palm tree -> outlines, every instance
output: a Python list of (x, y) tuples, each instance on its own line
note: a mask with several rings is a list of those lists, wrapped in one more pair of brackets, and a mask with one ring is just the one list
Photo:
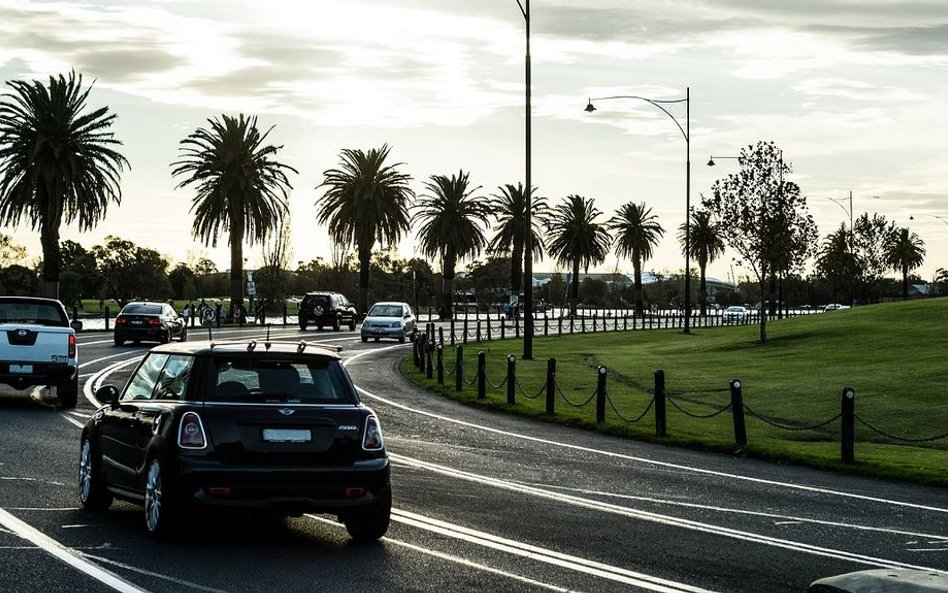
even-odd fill
[(80, 232), (90, 230), (105, 217), (109, 202), (121, 203), (120, 173), (128, 166), (127, 159), (112, 148), (121, 144), (109, 131), (116, 117), (105, 106), (83, 114), (91, 87), (82, 90), (82, 76), (72, 71), (69, 76), (50, 77), (48, 87), (39, 82), (7, 81), (13, 92), (6, 92), (0, 102), (0, 224), (16, 227), (24, 217), (40, 235), (43, 254), (42, 274), (45, 296), (58, 299), (58, 284), (62, 266), (59, 237), (61, 224), (77, 221)]
[(639, 316), (643, 315), (642, 263), (652, 257), (655, 248), (664, 234), (664, 228), (658, 223), (657, 218), (651, 211), (644, 202), (637, 205), (631, 202), (621, 206), (613, 217), (607, 223), (609, 230), (616, 232), (616, 249), (619, 256), (627, 257), (632, 260), (634, 275), (635, 305), (635, 314)]
[[(523, 288), (522, 276), (525, 260), (525, 217), (527, 204), (522, 183), (518, 183), (516, 187), (510, 183), (498, 188), (500, 193), (492, 195), (489, 206), (496, 221), (496, 232), (488, 247), (489, 251), (495, 254), (511, 255), (510, 285), (512, 294), (518, 294)], [(531, 192), (531, 231), (534, 259), (542, 261), (545, 244), (543, 237), (543, 228), (548, 224), (549, 210), (546, 198), (534, 196), (535, 188)]]
[(364, 314), (368, 309), (369, 274), (372, 249), (377, 241), (385, 246), (397, 243), (409, 227), (409, 204), (415, 193), (407, 186), (412, 177), (397, 170), (403, 163), (385, 164), (391, 148), (386, 143), (381, 148), (364, 151), (356, 149), (343, 149), (340, 155), (340, 167), (324, 171), (324, 181), (318, 187), (328, 187), (321, 202), (317, 202), (317, 221), (321, 224), (328, 224), (330, 236), (336, 245), (356, 247), (360, 269), (358, 310)]
[(443, 281), (441, 312), (442, 319), (451, 319), (453, 315), (452, 297), (456, 263), (467, 256), (476, 257), (487, 244), (485, 231), (489, 226), (490, 205), (486, 197), (474, 194), (482, 188), (469, 186), (469, 175), (462, 171), (450, 177), (434, 174), (424, 185), (428, 193), (421, 195), (411, 222), (421, 222), (418, 232), (419, 246), (426, 257), (441, 259)]
[(902, 273), (902, 284), (903, 300), (908, 300), (908, 276), (909, 272), (920, 267), (923, 263), (926, 252), (923, 242), (916, 233), (910, 232), (908, 228), (901, 228), (889, 234), (884, 247), (885, 259), (888, 265), (894, 270)]
[(578, 275), (581, 266), (586, 272), (591, 265), (598, 265), (604, 261), (609, 249), (611, 238), (605, 225), (595, 220), (602, 214), (593, 204), (593, 200), (577, 195), (569, 195), (553, 209), (548, 228), (551, 237), (547, 244), (548, 252), (557, 258), (558, 262), (571, 268), (572, 272), (570, 288), (571, 296), (570, 313), (575, 316), (577, 307), (579, 282)]
[(690, 257), (694, 258), (698, 265), (700, 276), (700, 293), (702, 297), (700, 303), (700, 315), (704, 317), (707, 313), (707, 299), (706, 269), (707, 265), (723, 255), (725, 250), (725, 244), (722, 229), (712, 220), (710, 211), (692, 209), (691, 213), (690, 234), (683, 223), (678, 230), (678, 239), (684, 251), (686, 234), (689, 236)]
[(236, 118), (222, 114), (220, 119), (208, 119), (209, 129), (199, 128), (180, 142), (181, 158), (172, 163), (172, 176), (187, 176), (176, 188), (194, 185), (197, 190), (190, 209), (194, 216), (191, 234), (208, 245), (216, 247), (219, 236), (227, 231), (231, 254), (230, 273), (230, 296), (232, 305), (243, 305), (243, 245), (245, 240), (251, 245), (264, 242), (282, 225), (288, 213), (287, 194), (291, 187), (285, 171), (298, 172), (292, 167), (273, 159), (282, 146), (264, 144), (272, 126), (262, 135), (257, 127), (257, 118), (240, 115)]

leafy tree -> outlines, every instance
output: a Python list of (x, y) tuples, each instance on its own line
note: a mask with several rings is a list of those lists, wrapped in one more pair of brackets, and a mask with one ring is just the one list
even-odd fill
[(0, 269), (0, 292), (7, 295), (24, 296), (35, 295), (38, 289), (39, 279), (35, 271), (18, 264), (13, 264)]
[(289, 266), (292, 258), (291, 235), (289, 225), (283, 224), (273, 236), (270, 242), (264, 243), (263, 256), (264, 265), (254, 273), (254, 277), (257, 293), (257, 299), (265, 301), (270, 311), (282, 310), (282, 305), (287, 297), (290, 283)]
[(439, 259), (442, 267), (442, 299), (440, 315), (444, 319), (451, 319), (453, 315), (453, 284), (457, 262), (465, 258), (478, 256), (487, 244), (485, 229), (489, 228), (490, 207), (487, 198), (476, 194), (481, 188), (470, 186), (469, 175), (462, 170), (456, 176), (434, 175), (424, 184), (427, 193), (420, 196), (412, 221), (420, 224), (418, 231), (419, 248), (426, 257)]
[[(522, 182), (515, 187), (511, 183), (498, 188), (499, 193), (491, 195), (490, 206), (496, 223), (494, 227), (496, 232), (488, 247), (488, 251), (494, 255), (509, 256), (510, 262), (510, 272), (509, 277), (511, 294), (519, 294), (525, 287), (522, 276), (525, 262), (525, 234), (527, 202)], [(549, 209), (546, 197), (535, 196), (536, 187), (530, 191), (531, 205), (531, 226), (532, 254), (535, 261), (542, 261), (545, 244), (543, 237), (543, 229), (548, 225)]]
[(27, 249), (14, 241), (12, 237), (0, 232), (0, 268), (4, 268), (24, 261), (27, 256)]
[(593, 200), (577, 195), (568, 195), (563, 202), (553, 208), (548, 229), (550, 237), (547, 247), (550, 254), (557, 258), (557, 262), (572, 269), (570, 284), (570, 314), (575, 316), (578, 302), (579, 276), (580, 267), (587, 273), (590, 266), (602, 263), (608, 253), (611, 240), (606, 224), (596, 221), (603, 214), (593, 205)]
[(182, 262), (177, 264), (169, 273), (168, 277), (174, 299), (181, 300), (192, 301), (198, 297), (197, 286), (197, 277), (187, 264)]
[[(713, 196), (703, 200), (703, 207), (711, 211), (715, 221), (723, 231), (726, 242), (737, 252), (754, 273), (760, 289), (760, 303), (764, 306), (767, 284), (776, 274), (789, 272), (801, 266), (812, 250), (817, 238), (816, 226), (806, 207), (806, 200), (795, 183), (783, 179), (792, 170), (784, 160), (782, 151), (772, 142), (760, 142), (742, 149), (739, 158), (740, 171), (718, 180), (712, 186)], [(767, 316), (762, 314), (760, 318), (760, 342), (765, 343), (767, 339), (766, 326)]]
[(858, 286), (862, 299), (871, 300), (881, 298), (878, 288), (889, 268), (886, 258), (885, 249), (887, 238), (896, 232), (896, 226), (882, 215), (875, 213), (871, 215), (864, 213), (854, 221), (852, 236), (852, 248), (856, 263)]
[(910, 232), (908, 228), (901, 228), (887, 236), (884, 250), (886, 262), (894, 270), (902, 274), (902, 294), (903, 300), (908, 300), (909, 272), (919, 268), (923, 264), (926, 251), (924, 247), (924, 243), (916, 233)]
[(630, 202), (621, 206), (613, 217), (607, 223), (607, 229), (615, 233), (616, 249), (618, 255), (632, 260), (634, 276), (635, 298), (635, 315), (643, 316), (642, 264), (653, 256), (654, 251), (665, 231), (645, 203), (635, 204)]
[(481, 302), (489, 305), (505, 301), (505, 287), (510, 278), (511, 260), (507, 257), (497, 257), (493, 256), (484, 261), (475, 261), (469, 266), (467, 276), (472, 280), (472, 286)]
[(42, 276), (44, 295), (57, 298), (59, 278), (62, 271), (59, 240), (61, 224), (77, 222), (80, 231), (90, 230), (105, 217), (109, 202), (121, 203), (120, 174), (128, 164), (127, 160), (113, 148), (122, 144), (109, 131), (116, 117), (105, 106), (86, 113), (86, 100), (91, 88), (82, 89), (82, 76), (72, 71), (68, 78), (50, 76), (47, 87), (39, 81), (7, 81), (11, 90), (0, 99), (0, 225), (15, 226), (25, 219), (39, 233), (43, 252)]
[(684, 251), (687, 233), (688, 240), (689, 255), (695, 260), (699, 268), (701, 301), (700, 302), (700, 314), (704, 317), (707, 313), (707, 305), (708, 297), (706, 277), (706, 271), (707, 265), (723, 255), (725, 250), (724, 236), (721, 227), (712, 220), (711, 212), (705, 209), (692, 209), (690, 215), (690, 229), (686, 229), (684, 224), (680, 225), (678, 232), (678, 239)]
[(103, 278), (106, 296), (116, 301), (121, 306), (134, 299), (162, 301), (171, 297), (172, 293), (167, 271), (168, 261), (159, 253), (152, 249), (140, 247), (130, 241), (107, 235), (104, 245), (93, 246), (91, 251), (99, 265), (99, 272)]
[[(73, 241), (66, 240), (61, 242), (60, 249), (63, 273), (70, 272), (73, 276), (73, 284), (76, 288), (75, 299), (99, 297), (102, 287), (102, 279), (98, 272), (98, 267), (94, 255), (79, 244)], [(63, 302), (67, 302), (64, 297)]]
[(216, 246), (220, 235), (227, 232), (230, 249), (230, 298), (232, 304), (242, 304), (244, 292), (243, 263), (243, 245), (246, 240), (250, 246), (265, 241), (279, 228), (288, 214), (287, 208), (288, 190), (292, 189), (286, 171), (298, 172), (292, 167), (274, 159), (282, 147), (265, 143), (272, 127), (262, 134), (257, 127), (257, 118), (240, 115), (236, 118), (222, 114), (219, 119), (208, 119), (209, 128), (199, 128), (180, 142), (180, 159), (172, 163), (172, 176), (185, 178), (176, 187), (194, 186), (196, 192), (190, 211), (195, 215), (191, 234), (209, 246)]
[(826, 237), (820, 247), (817, 256), (816, 267), (818, 272), (826, 278), (832, 288), (834, 301), (841, 301), (840, 294), (846, 293), (850, 302), (854, 299), (855, 284), (860, 276), (859, 263), (851, 248), (851, 234), (844, 224), (837, 230)]

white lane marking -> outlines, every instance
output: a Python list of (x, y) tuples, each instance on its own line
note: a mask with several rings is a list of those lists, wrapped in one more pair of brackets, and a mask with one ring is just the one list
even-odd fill
[(21, 538), (34, 544), (49, 554), (107, 586), (122, 593), (148, 593), (147, 589), (142, 589), (112, 572), (100, 567), (84, 558), (80, 553), (67, 547), (17, 518), (3, 509), (0, 509), (0, 523)]
[(64, 415), (63, 418), (68, 422), (81, 429), (85, 427), (85, 423), (79, 421), (71, 417)]
[[(407, 548), (420, 553), (493, 574), (559, 593), (578, 593), (577, 589), (569, 589), (540, 581), (472, 561), (467, 559), (426, 548), (400, 540), (389, 537), (383, 537), (382, 541)], [(341, 527), (338, 522), (316, 515), (309, 515), (305, 517), (336, 527)]]
[(150, 571), (109, 559), (104, 557), (85, 554), (87, 558), (94, 560), (100, 563), (107, 564), (132, 572), (163, 580), (199, 591), (205, 591), (211, 593), (228, 593), (227, 591), (198, 584), (192, 582)]
[(484, 532), (466, 528), (453, 524), (410, 512), (393, 509), (393, 520), (429, 531), (500, 551), (509, 553), (536, 561), (621, 583), (661, 593), (709, 593), (710, 590), (606, 564), (497, 536)]
[(105, 377), (120, 368), (137, 364), (142, 357), (144, 357), (144, 352), (140, 355), (129, 359), (116, 362), (104, 368), (95, 374), (83, 384), (83, 395), (94, 407), (98, 408), (101, 404), (94, 398), (94, 392)]
[[(492, 433), (551, 446), (620, 459), (695, 473), (799, 490), (891, 505), (943, 513), (948, 513), (948, 507), (937, 507), (864, 495), (818, 487), (766, 479), (662, 461), (567, 443), (516, 433), (465, 421), (410, 407), (380, 396), (357, 386), (358, 391), (368, 397), (399, 409), (451, 423)], [(345, 361), (346, 364), (364, 356), (392, 348), (388, 347), (358, 353)]]
[(771, 546), (814, 555), (850, 561), (855, 563), (886, 568), (905, 568), (931, 571), (948, 574), (943, 570), (913, 565), (885, 559), (778, 538), (753, 533), (652, 512), (644, 511), (524, 485), (492, 477), (459, 470), (395, 454), (388, 454), (392, 462), (449, 476), (522, 494), (526, 494), (567, 504), (675, 527)]
[(43, 480), (31, 477), (0, 476), (0, 480), (15, 481), (37, 482), (41, 482), (48, 485), (65, 486), (65, 484), (59, 482)]
[(587, 495), (600, 496), (686, 508), (690, 508), (725, 513), (730, 513), (774, 519), (776, 525), (806, 523), (864, 531), (869, 531), (923, 538), (931, 538), (948, 541), (948, 536), (944, 536), (880, 527), (876, 527), (786, 515), (711, 505), (684, 502), (680, 501), (641, 496), (621, 494), (617, 493), (560, 486), (555, 484), (529, 483), (528, 485), (554, 490), (574, 492)]

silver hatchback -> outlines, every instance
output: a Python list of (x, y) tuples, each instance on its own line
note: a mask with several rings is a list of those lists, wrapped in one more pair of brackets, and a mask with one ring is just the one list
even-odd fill
[(396, 339), (400, 342), (404, 342), (415, 334), (417, 326), (416, 319), (409, 305), (403, 302), (378, 302), (371, 307), (361, 326), (361, 338), (364, 343), (371, 338), (377, 341), (383, 338)]

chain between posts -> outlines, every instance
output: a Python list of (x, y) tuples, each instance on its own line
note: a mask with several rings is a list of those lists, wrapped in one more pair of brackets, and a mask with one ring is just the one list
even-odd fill
[(854, 416), (856, 420), (870, 430), (878, 434), (890, 439), (903, 442), (918, 443), (925, 443), (948, 438), (948, 432), (930, 437), (912, 438), (914, 437), (901, 437), (884, 431), (871, 424), (856, 413)]
[(670, 403), (679, 411), (687, 416), (697, 419), (702, 419), (711, 418), (721, 414), (731, 409), (731, 405), (730, 403), (719, 409), (708, 414), (696, 414), (683, 409), (675, 400), (671, 395), (666, 394), (666, 401)]

